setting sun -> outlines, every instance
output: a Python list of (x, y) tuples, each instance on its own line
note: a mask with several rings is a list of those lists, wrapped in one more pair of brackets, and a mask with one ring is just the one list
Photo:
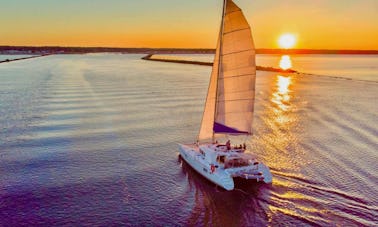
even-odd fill
[(286, 49), (290, 48), (294, 46), (296, 42), (296, 37), (292, 34), (286, 33), (288, 34), (284, 34), (280, 36), (278, 41), (281, 48), (285, 48)]

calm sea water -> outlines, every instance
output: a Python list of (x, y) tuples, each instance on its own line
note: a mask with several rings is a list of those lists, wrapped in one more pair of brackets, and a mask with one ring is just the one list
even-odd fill
[[(292, 55), (290, 56), (292, 68), (299, 72), (326, 76), (339, 77), (360, 80), (378, 81), (378, 55)], [(258, 55), (257, 60), (257, 64), (265, 66), (277, 67), (282, 57), (279, 55)]]
[[(299, 72), (321, 76), (328, 76), (359, 80), (378, 81), (378, 55), (292, 55), (290, 56), (286, 55), (291, 64), (291, 68)], [(282, 59), (282, 55), (264, 54), (259, 54), (256, 58), (256, 65), (268, 67), (280, 68), (280, 63)], [(174, 58), (198, 61), (211, 62), (213, 61), (213, 55), (208, 55), (194, 54), (192, 55), (179, 54), (175, 55), (155, 55), (155, 57), (166, 58)]]
[(177, 142), (193, 142), (198, 132), (211, 68), (206, 66), (184, 65), (140, 60), (141, 55), (91, 54), (87, 55), (58, 55), (0, 64), (0, 226), (25, 225), (78, 225), (93, 226), (116, 225), (143, 226), (209, 225), (222, 226), (298, 226), (315, 225), (376, 226), (378, 222), (378, 124), (378, 82), (306, 75), (289, 75), (261, 72), (257, 75), (254, 134), (247, 142), (249, 146), (272, 171), (274, 179), (271, 185), (256, 184), (240, 185), (232, 192), (225, 191), (208, 182), (179, 159)]

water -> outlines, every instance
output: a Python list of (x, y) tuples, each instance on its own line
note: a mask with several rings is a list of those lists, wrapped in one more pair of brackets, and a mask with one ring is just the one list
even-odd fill
[[(292, 68), (299, 72), (326, 76), (339, 77), (358, 80), (378, 81), (378, 55), (292, 55), (290, 56)], [(260, 65), (274, 67), (276, 68), (282, 56), (278, 55), (257, 55), (257, 64)]]
[[(378, 55), (290, 55), (283, 55), (285, 56), (270, 54), (258, 54), (256, 57), (256, 64), (260, 66), (278, 68), (282, 67), (282, 62), (286, 63), (289, 67), (301, 73), (312, 74), (320, 76), (324, 76), (339, 77), (349, 79), (359, 80), (378, 81)], [(197, 61), (212, 62), (214, 57), (211, 55), (192, 54), (194, 55), (176, 54), (178, 55), (155, 55), (155, 57), (184, 59), (188, 60)]]
[(141, 55), (90, 54), (86, 55), (58, 55), (0, 64), (0, 226), (17, 225), (130, 225), (134, 226), (157, 225), (171, 226), (178, 225), (265, 226), (337, 225), (358, 226), (375, 226), (378, 222), (378, 153), (378, 107), (377, 102), (378, 86), (376, 82), (304, 75), (289, 75), (261, 72), (257, 76), (254, 133), (248, 144), (273, 173), (273, 185), (250, 184), (239, 185), (236, 191), (227, 192), (205, 180), (179, 159), (177, 142), (193, 142), (198, 133), (211, 67), (175, 64), (140, 60)]

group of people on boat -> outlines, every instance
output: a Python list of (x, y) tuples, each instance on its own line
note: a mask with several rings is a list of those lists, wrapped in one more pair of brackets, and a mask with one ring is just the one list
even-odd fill
[[(241, 149), (245, 150), (246, 148), (246, 144), (244, 143), (239, 145), (234, 145), (234, 147), (232, 148), (237, 149)], [(228, 140), (225, 145), (227, 148), (227, 150), (231, 150), (231, 144), (230, 140)]]

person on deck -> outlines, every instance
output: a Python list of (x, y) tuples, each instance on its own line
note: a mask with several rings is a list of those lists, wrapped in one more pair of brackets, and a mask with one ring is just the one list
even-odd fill
[(230, 150), (231, 148), (231, 144), (229, 139), (226, 143), (227, 150)]

